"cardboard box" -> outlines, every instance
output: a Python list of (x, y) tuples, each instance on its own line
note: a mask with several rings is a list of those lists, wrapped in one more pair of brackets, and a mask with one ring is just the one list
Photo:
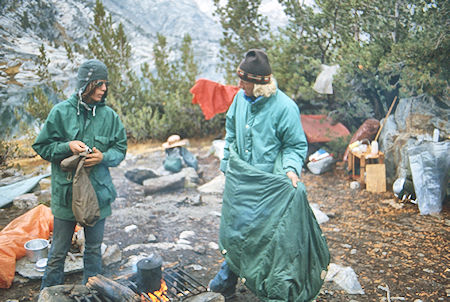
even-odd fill
[(366, 167), (366, 189), (367, 191), (377, 193), (386, 192), (386, 176), (385, 165), (384, 163), (382, 164), (367, 164)]

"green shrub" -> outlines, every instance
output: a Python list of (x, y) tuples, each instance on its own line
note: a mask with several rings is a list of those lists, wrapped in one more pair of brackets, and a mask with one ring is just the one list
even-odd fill
[(339, 137), (331, 141), (324, 144), (324, 146), (328, 153), (333, 154), (333, 158), (340, 160), (342, 159), (348, 145), (352, 136), (350, 135), (343, 137)]
[(8, 161), (16, 157), (15, 155), (17, 154), (19, 148), (17, 144), (13, 141), (7, 141), (1, 138), (0, 139), (0, 167), (3, 168), (8, 167)]

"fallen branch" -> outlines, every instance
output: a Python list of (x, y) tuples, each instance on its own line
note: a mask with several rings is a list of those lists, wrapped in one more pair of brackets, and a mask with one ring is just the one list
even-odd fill
[(380, 289), (386, 291), (387, 299), (388, 302), (391, 302), (390, 297), (390, 291), (388, 286), (386, 283), (386, 287), (384, 287), (380, 285), (377, 287)]

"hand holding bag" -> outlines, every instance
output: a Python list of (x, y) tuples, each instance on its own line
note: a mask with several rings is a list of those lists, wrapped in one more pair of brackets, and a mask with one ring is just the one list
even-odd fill
[(65, 159), (61, 163), (61, 167), (63, 171), (75, 171), (73, 178), (72, 197), (72, 208), (76, 221), (83, 226), (93, 226), (100, 219), (100, 211), (96, 193), (89, 178), (89, 173), (91, 168), (84, 168), (84, 162), (86, 158), (86, 152), (83, 152), (77, 155), (73, 155)]

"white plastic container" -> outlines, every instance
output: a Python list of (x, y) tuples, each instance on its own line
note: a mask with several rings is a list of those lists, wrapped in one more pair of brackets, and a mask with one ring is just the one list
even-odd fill
[(433, 132), (433, 142), (439, 142), (439, 129), (435, 128)]
[(377, 155), (379, 150), (378, 146), (378, 142), (376, 141), (372, 141), (371, 144), (371, 154), (373, 155)]

